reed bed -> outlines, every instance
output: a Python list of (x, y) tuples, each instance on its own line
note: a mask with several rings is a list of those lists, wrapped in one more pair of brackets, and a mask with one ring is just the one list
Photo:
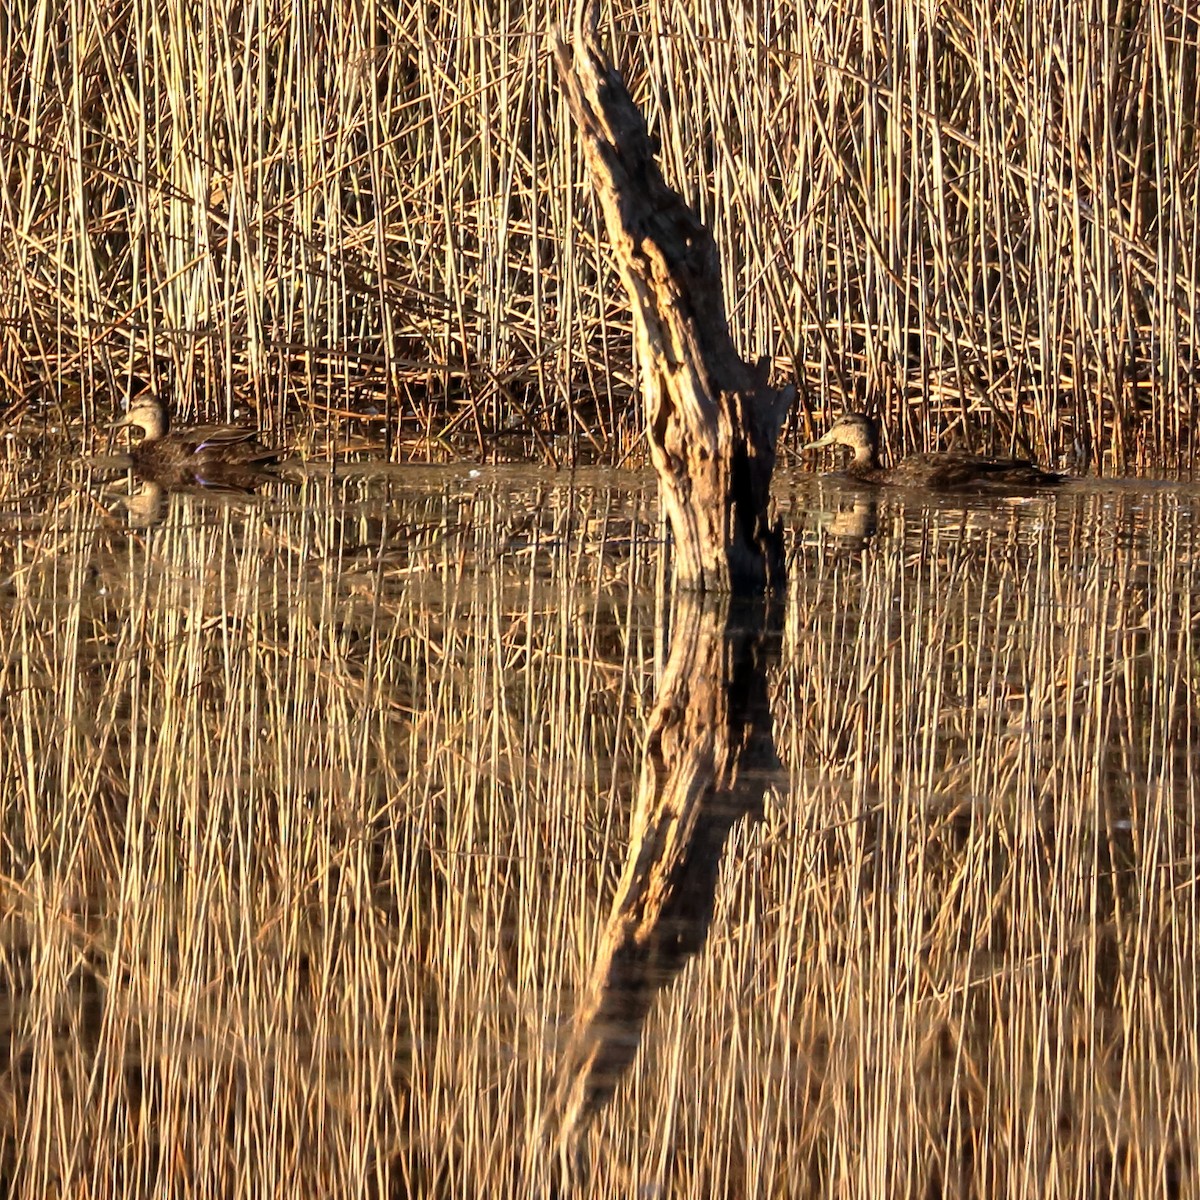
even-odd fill
[[(549, 38), (575, 9), (489, 0), (366, 9), (308, 1), (260, 8), (139, 0), (111, 7), (54, 0), (11, 0), (0, 20), (0, 370), (4, 414), (59, 403), (88, 423), (110, 415), (133, 374), (171, 387), (185, 412), (215, 419), (247, 401), (270, 427), (290, 421), (335, 438), (352, 416), (398, 457), (444, 455), (448, 444), (488, 455), (620, 461), (635, 453), (641, 420), (624, 297), (615, 279), (549, 53)], [(792, 436), (808, 434), (817, 410), (867, 402), (886, 415), (898, 448), (931, 447), (952, 436), (1109, 472), (1193, 464), (1197, 298), (1197, 63), (1200, 23), (1188, 7), (1161, 0), (1138, 4), (889, 0), (874, 6), (650, 1), (605, 7), (605, 33), (661, 144), (665, 172), (713, 226), (723, 255), (731, 323), (747, 354), (769, 353), (803, 388)]]
[[(133, 526), (82, 487), (51, 510), (5, 501), (0, 590), (0, 1181), (10, 1196), (541, 1195), (551, 1177), (541, 1134), (557, 1061), (622, 862), (643, 725), (661, 656), (658, 525), (651, 493), (585, 477), (573, 492), (549, 476), (435, 471), (331, 500), (322, 487), (253, 504), (175, 497), (149, 526)], [(762, 823), (734, 830), (708, 945), (656, 1006), (634, 1068), (587, 1138), (588, 1196), (666, 1195), (1195, 1196), (1200, 1117), (1197, 970), (1197, 499), (1187, 491), (1077, 491), (1002, 508), (882, 504), (875, 541), (855, 552), (799, 520), (784, 658), (774, 685), (777, 745), (788, 768)]]

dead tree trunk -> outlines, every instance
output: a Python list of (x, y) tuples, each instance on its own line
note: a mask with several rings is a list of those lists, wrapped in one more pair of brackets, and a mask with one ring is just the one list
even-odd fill
[(577, 27), (573, 52), (559, 39), (555, 54), (633, 312), (636, 351), (641, 367), (648, 439), (674, 536), (676, 586), (690, 590), (744, 593), (783, 588), (785, 568), (781, 522), (770, 519), (769, 496), (776, 442), (796, 390), (792, 386), (778, 391), (767, 384), (769, 362), (750, 365), (736, 351), (729, 333), (717, 251), (711, 234), (678, 194), (667, 186), (654, 159), (655, 145), (621, 78), (598, 45), (593, 9), (586, 27)]

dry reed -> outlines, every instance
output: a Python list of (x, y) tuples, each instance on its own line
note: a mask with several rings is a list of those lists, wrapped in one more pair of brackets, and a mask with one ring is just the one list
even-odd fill
[[(485, 453), (530, 454), (555, 462), (598, 453), (619, 461), (633, 448), (641, 422), (624, 312), (546, 44), (568, 7), (475, 2), (362, 10), (310, 2), (257, 9), (137, 0), (118, 7), (12, 0), (0, 18), (0, 380), (9, 410), (57, 396), (89, 421), (110, 414), (130, 373), (167, 379), (186, 413), (216, 418), (248, 398), (266, 423), (334, 424), (351, 413), (388, 437), (394, 455), (437, 454), (449, 437)], [(732, 324), (749, 354), (768, 353), (806, 385), (796, 427), (807, 434), (814, 409), (869, 400), (888, 416), (897, 446), (932, 446), (951, 434), (1109, 471), (1193, 463), (1197, 299), (1197, 63), (1200, 23), (1187, 8), (1161, 0), (1138, 5), (890, 1), (877, 5), (732, 5), (652, 0), (605, 10), (611, 43), (662, 144), (666, 172), (712, 223), (724, 257)]]

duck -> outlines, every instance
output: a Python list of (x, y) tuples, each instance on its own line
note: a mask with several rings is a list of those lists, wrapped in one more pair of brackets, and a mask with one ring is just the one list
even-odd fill
[(258, 468), (279, 460), (281, 451), (266, 448), (257, 441), (257, 431), (247, 427), (224, 425), (198, 426), (181, 430), (171, 430), (165, 404), (151, 392), (133, 398), (125, 415), (113, 424), (113, 429), (128, 428), (142, 431), (142, 438), (130, 447), (129, 454), (134, 471), (143, 478), (173, 485), (191, 483), (206, 486), (249, 488), (264, 478)]
[(1030, 459), (995, 459), (952, 451), (916, 454), (909, 456), (890, 468), (883, 467), (879, 460), (879, 422), (864, 413), (850, 412), (838, 418), (824, 436), (801, 448), (806, 451), (829, 446), (847, 446), (853, 453), (845, 472), (851, 478), (868, 484), (912, 487), (938, 490), (975, 487), (1021, 489), (1057, 486), (1065, 480), (1063, 475), (1043, 470)]

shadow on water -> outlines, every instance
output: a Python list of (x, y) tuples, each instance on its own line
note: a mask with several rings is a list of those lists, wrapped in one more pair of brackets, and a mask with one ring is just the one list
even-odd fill
[(1021, 501), (854, 495), (810, 478), (780, 478), (779, 497), (794, 543), (784, 609), (756, 614), (680, 602), (664, 628), (660, 523), (650, 481), (626, 475), (438, 468), (317, 479), (239, 499), (168, 493), (144, 526), (85, 474), (6, 474), (0, 461), (0, 1043), (0, 1192), (20, 1198), (53, 1194), (470, 1196), (546, 1194), (565, 1164), (585, 1195), (1186, 1196), (1195, 1192), (1200, 1094), (1197, 732), (1200, 714), (1200, 489), (1085, 484)]

